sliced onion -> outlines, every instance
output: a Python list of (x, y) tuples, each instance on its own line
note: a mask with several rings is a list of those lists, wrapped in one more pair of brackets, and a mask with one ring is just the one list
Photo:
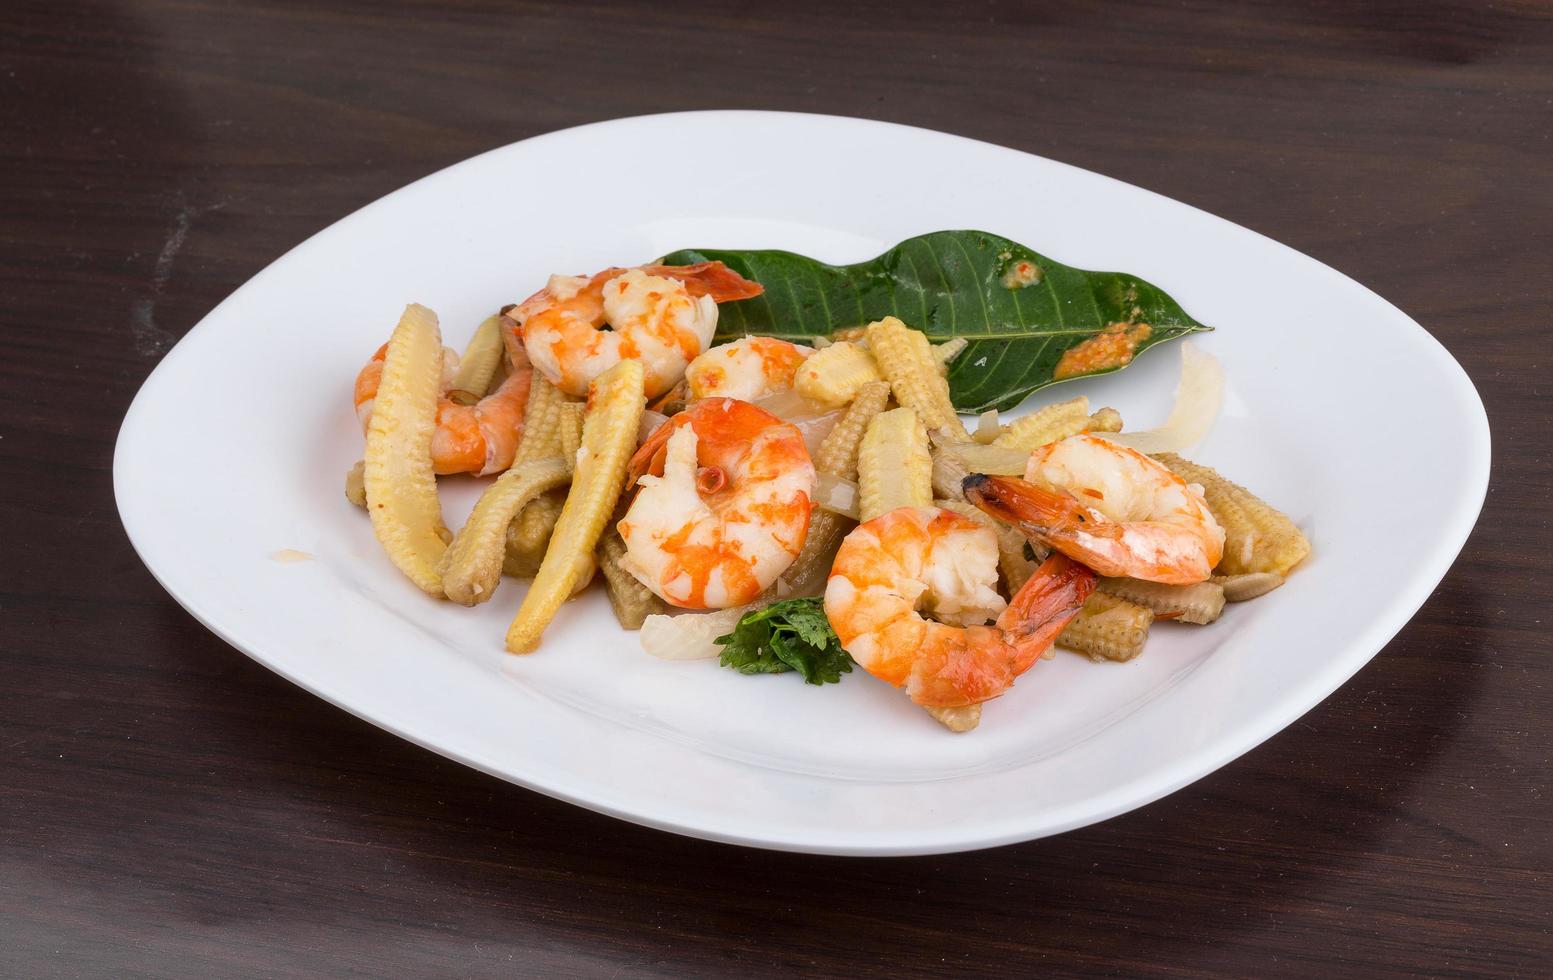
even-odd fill
[(638, 435), (638, 445), (645, 443), (650, 436), (663, 424), (669, 420), (668, 416), (652, 410), (644, 410), (640, 419)]
[(752, 403), (785, 421), (794, 422), (807, 418), (826, 414), (830, 411), (825, 406), (805, 398), (792, 389), (783, 389), (753, 400)]
[(792, 420), (792, 424), (800, 430), (811, 458), (816, 455), (821, 444), (834, 428), (842, 414), (839, 410), (821, 415), (803, 419)]
[(822, 472), (817, 474), (814, 502), (815, 506), (856, 520), (859, 516), (859, 489), (857, 483), (829, 473)]
[(687, 612), (674, 615), (655, 614), (647, 617), (639, 633), (639, 639), (645, 652), (655, 657), (668, 660), (692, 660), (713, 658), (720, 654), (720, 646), (714, 642), (717, 637), (730, 633), (744, 614), (763, 608), (774, 600), (758, 600), (747, 605), (709, 612)]
[(1188, 341), (1181, 344), (1182, 366), (1173, 407), (1164, 425), (1154, 429), (1105, 436), (1110, 440), (1145, 453), (1178, 452), (1191, 448), (1205, 437), (1217, 418), (1222, 407), (1225, 373), (1218, 359), (1202, 351)]

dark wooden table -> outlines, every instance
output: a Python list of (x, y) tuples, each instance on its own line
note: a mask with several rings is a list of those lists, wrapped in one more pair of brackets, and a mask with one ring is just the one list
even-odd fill
[[(170, 2), (13, 4), (0, 7), (0, 464), (4, 580), (0, 603), (0, 974), (133, 976), (925, 974), (1318, 975), (1549, 975), (1553, 968), (1549, 760), (1553, 731), (1548, 339), (1553, 255), (1553, 7), (1533, 2), (1100, 5), (747, 3), (665, 5), (310, 2), (238, 5)], [(109, 464), (120, 416), (156, 360), (215, 303), (300, 239), (407, 181), (482, 150), (553, 129), (616, 116), (701, 107), (785, 108), (874, 117), (943, 129), (1055, 157), (1173, 196), (1285, 241), (1368, 284), (1415, 316), (1464, 363), (1486, 400), (1498, 449), (1486, 511), (1458, 563), (1412, 623), (1346, 687), (1263, 747), (1171, 797), (1105, 824), (1030, 844), (942, 858), (853, 861), (741, 850), (640, 829), (501, 783), (404, 743), (289, 685), (209, 634), (159, 588), (132, 553), (114, 513)]]

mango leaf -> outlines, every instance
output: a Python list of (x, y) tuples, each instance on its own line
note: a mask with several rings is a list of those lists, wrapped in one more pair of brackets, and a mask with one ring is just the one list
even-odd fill
[(1058, 381), (1116, 371), (1150, 346), (1210, 328), (1190, 317), (1173, 299), (1148, 282), (1126, 273), (1088, 271), (1066, 266), (1006, 238), (977, 230), (939, 231), (910, 239), (871, 260), (841, 267), (780, 250), (678, 250), (661, 259), (667, 265), (719, 260), (766, 287), (763, 296), (720, 306), (717, 343), (748, 335), (774, 336), (800, 342), (893, 315), (939, 342), (962, 336), (970, 345), (952, 364), (949, 377), (953, 402), (963, 412), (1013, 408), (1032, 392)]

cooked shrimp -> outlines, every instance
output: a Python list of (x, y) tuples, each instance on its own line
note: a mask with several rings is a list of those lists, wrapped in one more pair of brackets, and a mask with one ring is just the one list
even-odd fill
[(648, 398), (664, 393), (682, 377), (688, 364), (706, 349), (716, 328), (717, 303), (759, 295), (762, 289), (718, 261), (689, 266), (647, 266), (629, 269), (611, 268), (590, 277), (552, 276), (545, 288), (507, 313), (519, 325), (529, 358), (557, 387), (572, 395), (585, 395), (591, 380), (623, 359), (639, 360), (644, 368)]
[(957, 707), (980, 703), (1000, 695), (1047, 650), (1095, 587), (1094, 573), (1060, 555), (1048, 559), (1006, 605), (996, 590), (999, 553), (995, 531), (969, 518), (937, 507), (900, 507), (858, 526), (846, 537), (836, 557), (824, 597), (824, 609), (844, 649), (869, 673), (905, 690), (913, 702), (928, 707)]
[(1091, 433), (1073, 436), (1035, 449), (1027, 465), (1026, 479), (972, 475), (964, 480), (965, 495), (984, 511), (1021, 529), (1025, 534), (1107, 576), (1119, 576), (1172, 584), (1190, 584), (1207, 580), (1222, 556), (1224, 533), (1204, 501), (1202, 488), (1181, 479), (1160, 463), (1143, 454)]
[(753, 405), (733, 399), (715, 398), (702, 401), (661, 425), (636, 453), (629, 472), (642, 487), (617, 527), (628, 551), (621, 565), (663, 600), (690, 610), (725, 608), (749, 602), (774, 582), (800, 552), (807, 534), (816, 473), (798, 428)]
[[(437, 428), (432, 441), (433, 469), (439, 475), (466, 473), (482, 475), (503, 471), (512, 464), (522, 427), (532, 373), (526, 364), (511, 371), (497, 390), (473, 405), (461, 405), (444, 395), (438, 403)], [(371, 418), (387, 348), (386, 343), (361, 370), (355, 382), (355, 401), (357, 416), (365, 431)], [(456, 354), (450, 359), (445, 351), (442, 385), (445, 391), (453, 376), (448, 366), (457, 367)]]
[(685, 375), (691, 398), (723, 397), (752, 400), (792, 388), (797, 368), (813, 353), (813, 349), (775, 338), (747, 336), (730, 343), (713, 347), (691, 361)]

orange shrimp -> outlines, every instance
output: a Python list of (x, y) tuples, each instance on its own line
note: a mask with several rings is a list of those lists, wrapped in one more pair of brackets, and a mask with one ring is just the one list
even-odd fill
[[(511, 371), (499, 388), (473, 405), (458, 404), (444, 394), (438, 405), (436, 430), (432, 444), (433, 468), (438, 475), (465, 473), (485, 475), (502, 471), (511, 466), (522, 430), (532, 372), (524, 363)], [(356, 379), (354, 396), (357, 415), (364, 432), (370, 421), (388, 347), (385, 343), (360, 371)], [(444, 365), (444, 386), (451, 380), (451, 374)]]
[(714, 609), (746, 604), (769, 586), (796, 558), (807, 536), (816, 473), (800, 431), (760, 408), (736, 399), (705, 399), (661, 425), (634, 456), (628, 474), (641, 488), (617, 527), (628, 552), (621, 565), (662, 599), (681, 608)]
[(791, 388), (799, 366), (814, 352), (812, 348), (769, 337), (747, 336), (734, 341), (710, 348), (691, 361), (685, 375), (690, 398), (699, 399), (717, 396), (753, 400)]
[[(833, 564), (824, 599), (825, 612), (844, 649), (869, 673), (905, 690), (913, 702), (926, 707), (958, 707), (977, 704), (1001, 695), (1048, 649), (1096, 586), (1093, 572), (1059, 554), (1046, 560), (1007, 605), (997, 592), (998, 546), (994, 530), (952, 511), (906, 505), (860, 525), (846, 536)], [(937, 618), (924, 618), (919, 609)]]
[(719, 261), (687, 266), (650, 265), (629, 269), (609, 268), (591, 277), (552, 276), (544, 288), (507, 313), (517, 324), (531, 362), (557, 386), (571, 395), (585, 395), (591, 380), (623, 359), (638, 359), (645, 369), (647, 397), (652, 398), (671, 388), (683, 376), (686, 366), (708, 347), (717, 323), (717, 303), (759, 296), (763, 287), (744, 278)]
[(1224, 533), (1204, 501), (1201, 487), (1188, 483), (1148, 456), (1094, 434), (1081, 434), (1042, 446), (1031, 454), (1024, 479), (973, 475), (964, 480), (963, 491), (984, 512), (1020, 528), (1026, 535), (1095, 569), (1100, 575), (1126, 577), (1171, 584), (1190, 584), (1205, 581), (1222, 557)]

